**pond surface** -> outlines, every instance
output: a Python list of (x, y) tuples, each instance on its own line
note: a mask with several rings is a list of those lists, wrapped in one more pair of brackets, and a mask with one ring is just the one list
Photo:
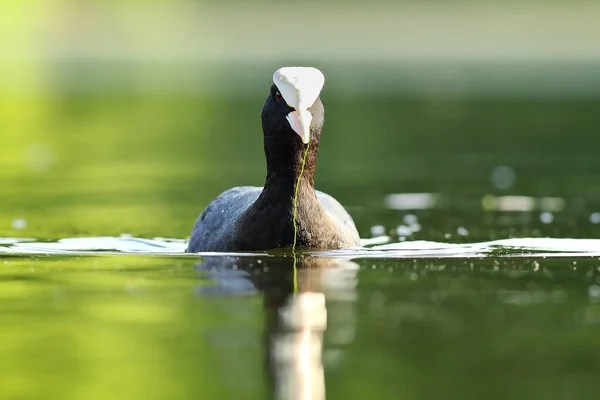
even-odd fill
[[(125, 237), (66, 240), (57, 244), (24, 242), (5, 246), (6, 255), (0, 266), (0, 308), (3, 318), (0, 340), (2, 386), (7, 398), (106, 398), (119, 388), (118, 398), (271, 398), (321, 398), (325, 390), (329, 398), (435, 398), (442, 396), (452, 398), (582, 398), (595, 392), (600, 371), (600, 240), (515, 240), (504, 243), (452, 246), (425, 242), (343, 252), (285, 257), (279, 255), (177, 256), (183, 243)], [(129, 254), (115, 254), (119, 246)]]
[(600, 176), (598, 100), (591, 98), (568, 99), (447, 96), (339, 95), (334, 88), (323, 95), (327, 116), (316, 177), (318, 188), (335, 196), (353, 215), (365, 244), (363, 248), (295, 255), (282, 253), (182, 255), (196, 215), (221, 191), (236, 185), (262, 185), (264, 170), (259, 114), (266, 92), (226, 96), (71, 93), (55, 88), (35, 96), (9, 99), (2, 115), (2, 156), (0, 160), (0, 360), (0, 385), (3, 398), (151, 398), (324, 398), (336, 398), (475, 399), (571, 399), (589, 397), (597, 392), (600, 369)]

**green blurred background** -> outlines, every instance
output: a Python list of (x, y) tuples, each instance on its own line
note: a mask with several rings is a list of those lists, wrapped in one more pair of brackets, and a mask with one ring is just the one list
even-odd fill
[[(39, 238), (130, 233), (135, 235), (187, 237), (195, 217), (214, 196), (233, 185), (263, 184), (264, 170), (259, 114), (274, 70), (283, 65), (312, 65), (323, 69), (327, 80), (323, 95), (327, 117), (317, 173), (317, 186), (339, 198), (355, 215), (362, 235), (369, 235), (369, 226), (394, 218), (382, 211), (384, 194), (398, 192), (436, 192), (467, 198), (495, 192), (545, 196), (594, 196), (600, 193), (598, 161), (600, 88), (599, 5), (593, 2), (346, 2), (236, 1), (227, 3), (194, 1), (18, 1), (0, 2), (0, 236), (31, 236)], [(490, 181), (490, 173), (499, 165), (508, 165), (518, 176), (511, 186), (500, 189)]]

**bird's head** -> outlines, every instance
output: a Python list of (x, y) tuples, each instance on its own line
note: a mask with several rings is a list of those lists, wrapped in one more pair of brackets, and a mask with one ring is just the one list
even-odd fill
[(263, 108), (262, 117), (264, 131), (277, 134), (297, 134), (303, 143), (307, 144), (310, 140), (312, 135), (319, 135), (324, 122), (324, 108), (319, 97), (324, 84), (324, 75), (318, 69), (311, 67), (282, 67), (273, 73), (273, 83), (268, 97)]

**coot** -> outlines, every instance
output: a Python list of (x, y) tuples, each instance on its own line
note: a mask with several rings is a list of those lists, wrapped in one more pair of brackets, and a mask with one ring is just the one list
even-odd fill
[[(314, 176), (319, 143), (324, 122), (324, 108), (319, 96), (324, 84), (324, 76), (318, 69), (310, 67), (284, 67), (275, 71), (271, 88), (262, 110), (262, 124), (267, 171), (264, 187), (235, 187), (222, 193), (206, 207), (195, 223), (186, 252), (228, 252), (266, 250), (292, 246), (294, 239), (293, 213), (296, 188), (300, 174), (297, 203), (297, 247), (307, 249), (335, 249), (359, 245), (359, 236), (353, 220), (339, 202), (329, 195), (314, 189)], [(303, 172), (302, 166), (307, 146), (309, 147)]]

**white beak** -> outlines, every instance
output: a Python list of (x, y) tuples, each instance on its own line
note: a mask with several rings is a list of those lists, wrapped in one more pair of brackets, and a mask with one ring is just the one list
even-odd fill
[(312, 119), (312, 115), (309, 110), (304, 110), (300, 111), (296, 110), (297, 111), (290, 112), (286, 117), (292, 128), (301, 138), (302, 142), (307, 145), (310, 139), (310, 126)]
[(282, 96), (289, 106), (296, 110), (289, 113), (286, 117), (291, 127), (300, 137), (303, 143), (306, 144), (310, 141), (310, 127), (312, 119), (312, 115), (308, 109), (313, 105), (319, 96), (324, 84), (324, 75), (318, 69), (310, 67), (283, 67), (274, 72), (273, 81), (279, 90)]

